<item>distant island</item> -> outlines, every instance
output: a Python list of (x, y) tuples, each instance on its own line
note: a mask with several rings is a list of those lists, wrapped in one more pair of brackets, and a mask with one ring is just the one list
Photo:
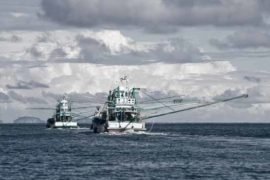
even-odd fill
[(0, 124), (3, 123), (2, 119), (1, 121), (0, 119)]
[(20, 117), (15, 120), (14, 119), (14, 123), (19, 124), (32, 124), (41, 123), (45, 123), (44, 121), (36, 117), (26, 116), (22, 116), (24, 117)]

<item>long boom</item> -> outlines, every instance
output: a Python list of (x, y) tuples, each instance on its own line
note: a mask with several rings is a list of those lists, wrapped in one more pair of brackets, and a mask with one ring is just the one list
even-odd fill
[(212, 105), (225, 102), (232, 101), (237, 99), (246, 98), (248, 97), (248, 94), (244, 94), (242, 95), (230, 98), (225, 99), (212, 102), (200, 105), (187, 108), (186, 108), (179, 110), (169, 112), (155, 115), (142, 117), (142, 120), (144, 120), (157, 117), (163, 116), (171, 114), (173, 114), (181, 112), (190, 110), (195, 109), (196, 109)]

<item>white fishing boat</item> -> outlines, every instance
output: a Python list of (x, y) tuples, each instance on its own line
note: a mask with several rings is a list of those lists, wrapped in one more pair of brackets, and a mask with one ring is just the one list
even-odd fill
[(126, 76), (123, 78), (121, 78), (120, 85), (111, 91), (110, 91), (108, 96), (107, 101), (103, 107), (98, 110), (95, 116), (92, 121), (92, 125), (91, 127), (95, 133), (106, 132), (113, 132), (134, 131), (144, 131), (146, 130), (145, 126), (145, 122), (141, 120), (140, 115), (140, 111), (137, 105), (137, 97), (136, 99), (137, 94), (140, 89), (138, 88), (130, 88), (128, 84), (128, 80)]
[(47, 121), (46, 127), (49, 128), (77, 128), (78, 126), (77, 122), (75, 121), (73, 121), (73, 119), (71, 111), (71, 105), (69, 101), (65, 95), (58, 103), (56, 106), (56, 111), (52, 118), (49, 118)]
[[(216, 104), (243, 98), (247, 98), (248, 94), (244, 94), (237, 96), (203, 103), (199, 103), (195, 105), (189, 106), (182, 106), (182, 99), (174, 99), (172, 105), (167, 105), (161, 102), (157, 99), (145, 94), (157, 103), (161, 104), (161, 107), (156, 107), (148, 109), (143, 109), (138, 107), (137, 97), (140, 90), (140, 88), (130, 87), (129, 86), (127, 77), (126, 77), (120, 79), (120, 84), (114, 89), (110, 91), (106, 102), (103, 107), (98, 107), (95, 115), (92, 121), (91, 129), (96, 133), (107, 132), (113, 132), (136, 131), (146, 131), (145, 120), (158, 117), (190, 110), (204, 107)], [(141, 116), (141, 110), (156, 110), (166, 108), (168, 112), (159, 113), (155, 114)]]

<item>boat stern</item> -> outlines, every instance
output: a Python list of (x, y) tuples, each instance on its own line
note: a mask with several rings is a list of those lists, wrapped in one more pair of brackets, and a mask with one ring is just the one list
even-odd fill
[(146, 131), (145, 124), (144, 122), (131, 122), (127, 121), (125, 122), (109, 121), (108, 124), (107, 131), (110, 132), (115, 132), (132, 131)]

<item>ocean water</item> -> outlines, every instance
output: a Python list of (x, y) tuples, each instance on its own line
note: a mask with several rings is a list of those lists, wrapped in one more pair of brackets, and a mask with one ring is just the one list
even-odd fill
[(231, 180), (238, 179), (242, 180), (257, 179), (265, 180), (270, 179), (270, 124), (155, 124), (151, 132), (141, 133), (109, 134), (92, 134), (88, 128), (74, 129), (70, 130), (66, 129), (45, 129), (43, 125), (28, 125), (2, 124), (0, 127), (0, 179), (6, 180), (35, 179), (54, 180), (61, 179), (65, 180), (96, 179), (204, 179), (220, 180), (225, 179)]

